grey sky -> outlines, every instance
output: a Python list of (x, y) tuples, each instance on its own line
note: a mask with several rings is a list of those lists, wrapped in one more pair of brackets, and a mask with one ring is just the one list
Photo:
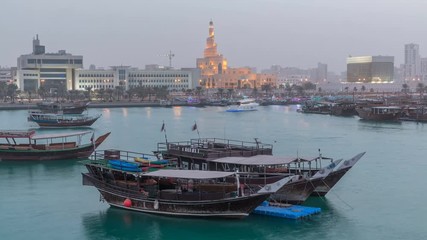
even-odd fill
[(275, 64), (305, 68), (317, 66), (317, 62), (327, 63), (331, 71), (340, 72), (346, 70), (345, 60), (348, 55), (395, 55), (395, 66), (403, 63), (403, 44), (412, 42), (420, 44), (421, 55), (427, 58), (427, 32), (424, 28), (427, 24), (427, 1), (423, 0), (217, 0), (213, 1), (197, 0), (67, 0), (1, 0), (0, 5), (0, 66), (15, 66), (18, 55), (31, 53), (31, 41), (36, 32), (49, 53), (64, 49), (74, 54), (83, 55), (85, 68), (92, 64), (102, 67), (121, 64), (139, 67), (154, 63), (168, 66), (168, 58), (159, 56), (171, 50), (177, 55), (173, 60), (174, 67), (195, 67), (196, 58), (202, 57), (210, 19), (214, 21), (219, 52), (227, 58), (230, 67), (251, 66), (263, 69)]

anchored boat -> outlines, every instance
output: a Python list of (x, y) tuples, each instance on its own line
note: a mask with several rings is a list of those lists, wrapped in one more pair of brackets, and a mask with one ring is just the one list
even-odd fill
[[(96, 187), (104, 200), (112, 206), (129, 210), (147, 213), (174, 216), (197, 217), (211, 217), (242, 218), (246, 216), (264, 201), (275, 191), (290, 180), (289, 178), (265, 186), (257, 191), (253, 190), (239, 181), (239, 173), (231, 172), (191, 170), (163, 169), (151, 172), (138, 172), (118, 169), (111, 167), (108, 159), (96, 159), (81, 162), (88, 168), (88, 173), (83, 173), (83, 185), (90, 185)], [(224, 180), (234, 178), (234, 182)]]
[[(89, 157), (96, 148), (108, 137), (110, 133), (107, 133), (99, 137), (95, 141), (93, 131), (88, 131), (69, 133), (38, 135), (34, 131), (25, 131), (9, 130), (7, 131), (0, 131), (0, 160), (11, 160), (15, 161), (36, 160), (52, 160), (75, 159), (85, 158)], [(91, 139), (84, 141), (83, 136), (87, 135), (92, 134)]]

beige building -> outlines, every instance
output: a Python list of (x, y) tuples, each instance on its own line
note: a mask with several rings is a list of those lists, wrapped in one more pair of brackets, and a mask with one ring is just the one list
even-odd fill
[(210, 20), (209, 27), (209, 37), (207, 38), (206, 45), (204, 52), (204, 58), (197, 58), (197, 66), (200, 70), (201, 77), (199, 81), (199, 85), (206, 88), (261, 88), (261, 86), (267, 84), (272, 86), (276, 86), (277, 79), (276, 75), (270, 74), (260, 74), (254, 73), (249, 67), (233, 68), (228, 68), (227, 61), (217, 50), (217, 45), (214, 39), (214, 29), (213, 22)]

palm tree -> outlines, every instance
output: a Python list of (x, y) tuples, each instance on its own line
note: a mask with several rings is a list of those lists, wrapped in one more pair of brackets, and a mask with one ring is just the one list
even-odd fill
[(423, 94), (425, 87), (423, 83), (418, 83), (416, 88), (420, 95), (420, 99), (422, 99)]
[(13, 84), (9, 84), (7, 87), (7, 96), (9, 96), (11, 100), (12, 103), (14, 103), (15, 99), (16, 92), (18, 88), (17, 85)]
[(408, 84), (404, 83), (403, 85), (402, 83), (402, 93), (403, 91), (406, 95), (409, 91), (409, 87)]
[(90, 102), (91, 100), (91, 93), (93, 88), (91, 87), (87, 87), (85, 88), (86, 90), (85, 95), (87, 96), (85, 96)]
[(121, 86), (116, 86), (115, 88), (115, 92), (117, 95), (117, 100), (119, 101), (123, 95), (124, 93), (124, 88)]
[(234, 93), (234, 89), (230, 88), (231, 89), (227, 89), (229, 99), (232, 99)]
[(255, 87), (254, 86), (252, 93), (253, 97), (256, 98), (257, 98), (258, 94), (258, 89)]
[(288, 96), (290, 96), (292, 92), (292, 86), (288, 83), (286, 83), (285, 86), (285, 91), (288, 92)]
[(196, 95), (200, 97), (201, 96), (203, 92), (203, 88), (199, 86), (197, 86), (196, 89)]
[(265, 84), (261, 85), (262, 92), (263, 91), (265, 91), (265, 94), (268, 95), (268, 92), (271, 91), (271, 85), (269, 84)]
[(106, 89), (105, 88), (105, 93), (108, 97), (108, 101), (111, 102), (112, 102), (113, 98), (114, 90), (110, 88)]
[(46, 99), (47, 91), (45, 87), (43, 86), (41, 86), (38, 90), (38, 92), (37, 92), (39, 96), (40, 96), (42, 100), (45, 100)]
[(217, 91), (217, 93), (221, 99), (222, 99), (224, 91), (224, 89), (222, 88), (218, 88)]
[(5, 101), (7, 94), (7, 83), (5, 82), (0, 82), (0, 97)]

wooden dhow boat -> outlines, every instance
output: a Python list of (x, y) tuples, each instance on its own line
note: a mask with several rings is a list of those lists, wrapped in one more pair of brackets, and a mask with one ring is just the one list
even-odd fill
[(322, 186), (324, 179), (332, 172), (334, 168), (341, 160), (335, 160), (330, 164), (319, 170), (312, 176), (303, 175), (302, 173), (294, 172), (294, 173), (290, 171), (290, 166), (304, 160), (300, 158), (288, 157), (283, 157), (267, 155), (257, 155), (249, 157), (231, 157), (221, 158), (209, 161), (209, 169), (224, 171), (237, 169), (240, 171), (248, 172), (251, 174), (247, 175), (243, 173), (240, 174), (241, 178), (240, 181), (252, 187), (261, 186), (266, 184), (270, 184), (280, 179), (287, 177), (291, 177), (290, 181), (275, 192), (270, 198), (271, 199), (277, 202), (292, 204), (301, 204), (309, 197), (318, 186)]
[(60, 112), (64, 114), (80, 114), (84, 112), (87, 108), (90, 103), (91, 102), (76, 102), (71, 104), (67, 104), (51, 102), (39, 102), (41, 103), (37, 103), (37, 107), (44, 113), (58, 113)]
[[(258, 183), (265, 184), (264, 180), (272, 181), (283, 178), (286, 174), (299, 176), (292, 179), (294, 183), (290, 183), (281, 190), (283, 194), (277, 193), (278, 200), (289, 203), (301, 203), (307, 199), (310, 194), (313, 196), (324, 196), (344, 175), (350, 168), (338, 171), (336, 167), (341, 160), (336, 160), (322, 156), (319, 149), (319, 155), (316, 157), (272, 157), (272, 145), (259, 142), (256, 138), (256, 142), (248, 142), (235, 140), (215, 138), (200, 138), (187, 141), (176, 142), (158, 143), (158, 147), (156, 153), (160, 154), (165, 159), (174, 158), (178, 166), (183, 169), (226, 171), (233, 171), (238, 168), (241, 172), (257, 172), (261, 174)], [(315, 174), (323, 170), (326, 175), (321, 178)], [(252, 176), (248, 183), (257, 183), (256, 178)], [(358, 160), (365, 154), (362, 153), (355, 156)], [(353, 161), (353, 165), (358, 161)], [(326, 185), (330, 187), (323, 187)]]
[(360, 118), (364, 120), (383, 121), (398, 121), (399, 119), (402, 115), (403, 111), (401, 107), (395, 106), (365, 106), (361, 105), (363, 106), (358, 106), (357, 105), (356, 110)]
[[(56, 160), (75, 159), (88, 158), (97, 147), (108, 137), (110, 133), (107, 133), (99, 137), (95, 141), (93, 131), (87, 131), (66, 133), (38, 135), (34, 130), (30, 131), (24, 131), (12, 130), (4, 131), (0, 131), (0, 160), (23, 161), (33, 161)], [(88, 135), (92, 134), (92, 138), (87, 137), (87, 142), (84, 142), (84, 136)]]
[(28, 121), (37, 123), (41, 127), (57, 128), (78, 127), (89, 127), (97, 120), (102, 116), (100, 114), (93, 116), (84, 115), (78, 114), (79, 115), (71, 114), (64, 114), (46, 113), (30, 111), (29, 114)]
[[(288, 182), (290, 178), (283, 179), (273, 184), (266, 185), (256, 192), (239, 182), (239, 173), (214, 171), (163, 169), (151, 172), (140, 172), (121, 170), (111, 167), (110, 160), (105, 159), (81, 161), (88, 168), (88, 173), (82, 173), (83, 179), (83, 185), (95, 186), (101, 194), (101, 200), (105, 200), (111, 206), (145, 213), (185, 217), (209, 217), (242, 218), (247, 216), (258, 206), (280, 187)], [(234, 177), (235, 182), (224, 181)]]

